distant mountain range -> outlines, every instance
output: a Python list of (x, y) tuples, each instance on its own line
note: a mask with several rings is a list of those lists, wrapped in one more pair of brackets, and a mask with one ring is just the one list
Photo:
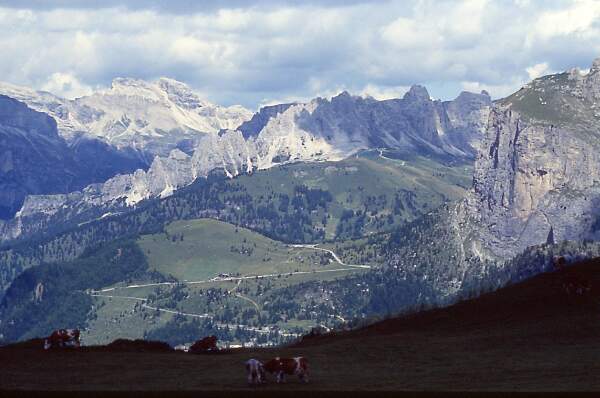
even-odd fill
[(0, 226), (1, 240), (12, 239), (21, 235), (28, 217), (53, 214), (62, 207), (103, 206), (119, 200), (131, 205), (152, 197), (163, 197), (220, 168), (229, 177), (295, 161), (340, 160), (366, 149), (391, 149), (415, 155), (425, 155), (448, 159), (472, 160), (482, 137), (491, 103), (488, 93), (475, 94), (463, 92), (453, 101), (433, 101), (423, 86), (413, 86), (402, 99), (379, 101), (372, 98), (356, 97), (344, 92), (330, 100), (318, 98), (304, 104), (287, 104), (265, 107), (253, 116), (240, 107), (222, 108), (203, 101), (184, 84), (166, 78), (153, 83), (127, 79), (116, 79), (111, 89), (71, 101), (48, 94), (1, 84), (0, 91), (11, 94), (38, 110), (47, 112), (57, 121), (60, 134), (72, 142), (91, 136), (128, 151), (156, 155), (148, 169), (115, 176), (104, 183), (87, 186), (81, 191), (69, 190), (39, 191), (27, 197), (15, 220)]
[(252, 116), (252, 112), (240, 106), (226, 108), (214, 105), (202, 99), (186, 85), (172, 79), (162, 78), (154, 82), (125, 78), (118, 78), (113, 80), (111, 87), (71, 101), (49, 93), (0, 82), (0, 93), (25, 103), (31, 108), (48, 114), (56, 120), (60, 135), (69, 142), (82, 135), (98, 138), (120, 149), (125, 148), (133, 149), (149, 165), (156, 155), (167, 156), (172, 149), (179, 148), (185, 151), (192, 150), (200, 137), (208, 133), (215, 133), (222, 129), (234, 128)]

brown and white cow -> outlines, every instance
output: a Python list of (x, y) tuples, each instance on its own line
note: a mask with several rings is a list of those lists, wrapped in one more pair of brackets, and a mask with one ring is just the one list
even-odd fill
[(80, 331), (77, 329), (60, 329), (52, 332), (50, 336), (44, 340), (44, 349), (47, 350), (51, 348), (60, 347), (80, 347)]
[(264, 365), (264, 369), (270, 373), (276, 375), (277, 379), (277, 383), (285, 382), (285, 375), (297, 375), (301, 381), (308, 383), (308, 376), (309, 372), (307, 359), (303, 357), (285, 358), (276, 357), (268, 361)]
[(245, 364), (247, 376), (248, 384), (251, 385), (258, 385), (266, 382), (266, 378), (265, 369), (262, 362), (253, 358), (248, 360)]
[(190, 347), (189, 352), (194, 353), (200, 353), (217, 350), (217, 336), (212, 335), (197, 341)]

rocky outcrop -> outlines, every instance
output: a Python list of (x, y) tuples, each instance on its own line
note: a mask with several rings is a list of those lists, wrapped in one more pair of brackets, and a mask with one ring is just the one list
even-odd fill
[(578, 71), (543, 77), (534, 81), (518, 92), (498, 103), (491, 112), (485, 136), (476, 162), (473, 188), (464, 203), (464, 214), (475, 220), (471, 225), (476, 231), (476, 238), (471, 241), (473, 251), (483, 258), (510, 259), (530, 246), (567, 240), (582, 240), (596, 235), (600, 210), (600, 118), (594, 114), (599, 103), (597, 94), (600, 89), (600, 61), (596, 60), (588, 75), (581, 75)]
[(242, 132), (244, 138), (248, 138), (253, 136), (257, 136), (269, 121), (272, 118), (277, 117), (277, 115), (285, 111), (294, 104), (290, 103), (288, 104), (281, 104), (266, 106), (262, 107), (259, 112), (255, 113), (251, 119), (241, 124), (237, 129)]
[(444, 102), (444, 108), (451, 126), (451, 130), (450, 139), (453, 146), (460, 148), (465, 148), (469, 154), (476, 155), (480, 147), (487, 125), (488, 118), (491, 107), (490, 95), (485, 91), (481, 91), (481, 95), (464, 91), (458, 97), (452, 101)]
[(593, 63), (588, 74), (585, 78), (581, 78), (580, 73), (579, 75), (578, 83), (581, 85), (581, 91), (583, 96), (590, 102), (596, 104), (600, 99), (600, 57), (593, 62)]

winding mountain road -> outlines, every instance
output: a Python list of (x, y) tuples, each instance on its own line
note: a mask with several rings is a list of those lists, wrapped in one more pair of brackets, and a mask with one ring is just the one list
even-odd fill
[(282, 276), (289, 276), (306, 274), (338, 272), (349, 271), (353, 268), (370, 268), (370, 266), (362, 266), (344, 265), (350, 268), (341, 268), (322, 270), (298, 271), (282, 273), (277, 273), (257, 275), (251, 275), (235, 277), (215, 277), (207, 280), (191, 281), (163, 282), (140, 284), (135, 284), (124, 286), (118, 286), (109, 288), (105, 288), (97, 291), (92, 291), (92, 293), (102, 293), (125, 289), (131, 289), (158, 286), (173, 286), (182, 284), (187, 285), (205, 284), (218, 282), (235, 281), (256, 279), (275, 278)]
[(255, 309), (260, 312), (260, 307), (257, 302), (250, 298), (242, 295), (243, 294), (237, 293), (236, 292), (235, 296), (242, 299), (247, 301), (254, 305)]
[[(107, 295), (94, 293), (90, 293), (90, 296), (117, 299), (128, 299), (142, 302), (142, 307), (152, 310), (171, 314), (203, 319), (214, 319), (214, 316), (207, 313), (203, 314), (198, 314), (190, 313), (174, 310), (151, 306), (145, 303), (149, 300), (148, 299), (139, 297)], [(261, 334), (268, 334), (273, 332), (276, 330), (265, 327), (261, 328), (240, 324), (230, 324), (226, 323), (216, 322), (212, 324), (217, 328), (226, 329), (224, 328), (233, 329), (238, 328)], [(279, 335), (285, 337), (299, 337), (300, 334), (279, 330)]]
[(124, 286), (120, 286), (102, 289), (97, 291), (93, 291), (93, 293), (103, 293), (123, 289), (130, 289), (159, 286), (172, 286), (181, 284), (190, 285), (230, 281), (238, 281), (254, 279), (275, 278), (282, 276), (289, 276), (306, 274), (338, 272), (348, 271), (352, 268), (369, 269), (372, 267), (368, 265), (359, 265), (347, 264), (342, 261), (336, 253), (329, 249), (319, 247), (315, 244), (290, 244), (289, 247), (297, 248), (310, 249), (318, 251), (322, 251), (330, 253), (335, 261), (339, 264), (347, 268), (341, 268), (322, 270), (298, 271), (283, 273), (276, 273), (257, 275), (249, 275), (234, 277), (214, 277), (210, 279), (194, 281), (161, 282), (141, 284), (135, 284)]
[(343, 266), (355, 268), (369, 269), (372, 267), (368, 265), (359, 265), (347, 264), (342, 261), (335, 252), (329, 249), (317, 247), (317, 244), (291, 244), (290, 247), (299, 248), (303, 248), (316, 250), (323, 251), (330, 253), (336, 262)]
[(387, 157), (384, 155), (383, 154), (383, 150), (381, 149), (377, 149), (377, 150), (379, 153), (379, 157), (383, 159), (399, 163), (401, 166), (405, 166), (406, 164), (407, 163), (403, 160), (395, 159)]
[[(346, 268), (339, 268), (323, 270), (299, 271), (284, 273), (276, 273), (257, 275), (248, 275), (236, 277), (215, 277), (210, 279), (194, 281), (161, 282), (112, 287), (98, 290), (92, 290), (87, 292), (90, 296), (120, 299), (133, 300), (142, 302), (142, 307), (152, 310), (172, 314), (181, 315), (193, 318), (208, 319), (212, 319), (215, 317), (207, 313), (203, 314), (190, 313), (147, 305), (148, 298), (107, 294), (106, 293), (119, 290), (161, 286), (173, 286), (182, 284), (189, 285), (204, 284), (229, 281), (237, 281), (236, 285), (227, 292), (233, 294), (237, 297), (249, 302), (260, 312), (260, 306), (256, 301), (239, 293), (234, 293), (243, 280), (273, 278), (277, 278), (281, 276), (289, 276), (306, 274), (338, 272), (351, 271), (356, 268), (363, 269), (371, 269), (370, 265), (359, 265), (347, 264), (342, 261), (336, 253), (329, 249), (319, 247), (315, 244), (293, 244), (288, 247), (316, 250), (330, 253), (334, 260), (339, 264)], [(239, 325), (220, 323), (215, 323), (215, 327), (226, 328), (233, 328), (238, 327), (250, 331), (263, 334), (267, 334), (274, 331), (268, 328), (259, 328), (246, 325)], [(280, 331), (279, 334), (285, 337), (298, 337), (298, 334)], [(337, 317), (342, 320), (345, 321), (342, 317)]]

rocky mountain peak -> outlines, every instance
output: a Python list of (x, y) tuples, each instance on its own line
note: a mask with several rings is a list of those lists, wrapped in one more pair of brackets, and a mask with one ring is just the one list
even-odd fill
[(343, 110), (347, 110), (353, 107), (358, 103), (359, 103), (365, 100), (361, 97), (351, 95), (348, 91), (344, 91), (336, 96), (331, 98), (331, 101), (323, 100), (325, 101), (320, 104), (326, 107), (330, 104), (337, 109)]
[(58, 134), (56, 120), (46, 113), (35, 111), (25, 104), (7, 96), (0, 95), (0, 220), (11, 218), (21, 207), (27, 195), (68, 193), (84, 187), (90, 184), (104, 181), (118, 173), (130, 173), (142, 164), (123, 153), (119, 153), (107, 145), (90, 139), (80, 138), (71, 146)]
[(347, 90), (345, 90), (341, 92), (336, 96), (331, 99), (348, 99), (352, 98), (352, 96)]
[(184, 83), (174, 79), (166, 77), (160, 77), (157, 82), (158, 86), (165, 91), (175, 91), (190, 92), (191, 90), (188, 85)]
[(410, 100), (422, 102), (425, 101), (429, 101), (430, 99), (429, 93), (425, 87), (420, 85), (414, 85), (410, 87), (409, 91), (405, 94), (403, 98), (406, 100)]
[[(90, 117), (90, 125), (102, 132), (109, 142), (133, 142), (162, 154), (153, 158), (147, 171), (140, 170), (128, 175), (117, 175), (102, 184), (67, 197), (58, 197), (52, 200), (54, 208), (64, 205), (85, 208), (125, 201), (129, 206), (150, 197), (165, 196), (218, 169), (230, 177), (295, 161), (333, 161), (343, 159), (365, 149), (387, 148), (413, 152), (418, 155), (455, 157), (460, 161), (472, 159), (478, 146), (489, 110), (489, 96), (462, 92), (460, 101), (431, 101), (427, 89), (415, 85), (404, 98), (380, 101), (352, 95), (345, 91), (330, 100), (318, 98), (306, 103), (284, 104), (264, 107), (251, 118), (239, 109), (213, 106), (194, 108), (192, 102), (199, 97), (185, 84), (164, 78), (155, 83), (146, 83), (130, 79), (117, 79), (114, 84), (125, 93), (150, 89), (160, 97), (160, 101), (148, 101), (135, 95), (116, 96), (97, 94), (77, 100), (79, 104), (97, 112), (97, 116)], [(28, 206), (38, 214), (53, 214), (44, 203), (47, 198), (31, 199)], [(16, 230), (21, 217), (9, 226)], [(183, 138), (189, 139), (189, 145), (180, 145)], [(176, 126), (178, 130), (168, 130)]]
[(466, 91), (462, 91), (456, 98), (454, 101), (458, 103), (480, 102), (481, 104), (491, 105), (491, 96), (484, 90), (479, 94)]
[(266, 125), (270, 119), (284, 112), (296, 103), (284, 103), (286, 104), (269, 105), (260, 108), (259, 112), (255, 113), (250, 120), (247, 120), (236, 129), (242, 132), (244, 138), (247, 138), (258, 135), (260, 132)]
[(189, 148), (195, 146), (200, 138), (206, 134), (216, 133), (223, 128), (234, 129), (252, 117), (252, 112), (240, 106), (221, 107), (204, 100), (195, 91), (185, 84), (169, 78), (162, 78), (153, 82), (130, 78), (119, 77), (113, 80), (110, 88), (100, 90), (90, 95), (72, 100), (61, 98), (51, 94), (8, 84), (0, 83), (0, 94), (4, 94), (22, 101), (35, 110), (45, 113), (57, 121), (59, 134), (71, 144), (82, 135), (100, 140), (119, 149), (135, 151), (149, 166), (155, 155), (167, 156), (173, 148)]
[(211, 104), (207, 101), (202, 100), (188, 85), (173, 79), (162, 77), (157, 82), (159, 88), (167, 94), (169, 100), (186, 109), (195, 109), (210, 106)]
[(128, 87), (133, 88), (149, 88), (150, 84), (144, 80), (132, 78), (124, 77), (117, 77), (112, 80), (111, 85), (111, 90), (115, 90)]

